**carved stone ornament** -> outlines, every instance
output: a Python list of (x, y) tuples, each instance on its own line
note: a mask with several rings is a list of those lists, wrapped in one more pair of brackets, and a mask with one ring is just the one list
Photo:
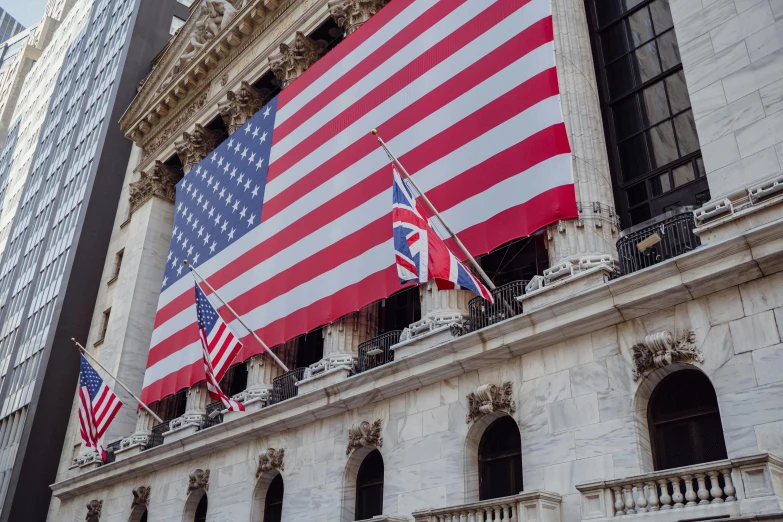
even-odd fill
[[(144, 159), (146, 159), (160, 148), (163, 144), (168, 142), (174, 132), (178, 131), (194, 114), (204, 107), (208, 98), (209, 92), (207, 91), (202, 94), (183, 109), (178, 114), (174, 120), (166, 124), (157, 134), (153, 133), (156, 136), (146, 145), (142, 149)], [(142, 137), (135, 138), (137, 145), (141, 146)]]
[(337, 0), (329, 2), (328, 5), (331, 15), (337, 25), (345, 32), (346, 36), (350, 34), (360, 27), (365, 22), (374, 15), (386, 4), (388, 0)]
[(478, 386), (475, 391), (467, 396), (468, 400), (468, 412), (466, 418), (467, 423), (478, 420), (484, 415), (496, 412), (514, 413), (516, 410), (516, 406), (512, 396), (512, 382), (505, 382), (498, 386), (491, 384), (486, 384)]
[(633, 377), (635, 381), (656, 368), (660, 368), (676, 362), (703, 362), (703, 356), (696, 346), (696, 336), (694, 331), (688, 331), (676, 338), (670, 331), (659, 331), (647, 335), (643, 342), (632, 347), (634, 364)]
[(265, 97), (262, 93), (253, 87), (248, 82), (242, 81), (240, 89), (236, 92), (229, 91), (227, 94), (227, 100), (218, 104), (221, 115), (228, 129), (229, 135), (233, 134), (263, 107)]
[(379, 419), (371, 424), (367, 421), (362, 421), (361, 423), (352, 425), (348, 432), (349, 439), (346, 451), (346, 455), (350, 455), (352, 451), (360, 447), (373, 446), (381, 449), (383, 441), (381, 434), (381, 420)]
[(206, 128), (200, 124), (196, 124), (195, 129), (192, 133), (184, 132), (182, 137), (182, 141), (175, 142), (176, 151), (183, 165), (188, 170), (197, 164), (209, 155), (219, 145), (219, 133)]
[(132, 490), (133, 496), (132, 507), (131, 505), (132, 510), (140, 506), (147, 507), (149, 504), (150, 494), (151, 490), (150, 486), (140, 486)]
[(87, 509), (87, 514), (85, 518), (86, 522), (99, 522), (102, 510), (103, 500), (92, 500), (86, 505)]
[(183, 176), (183, 174), (181, 170), (168, 166), (156, 160), (152, 173), (141, 172), (139, 180), (129, 185), (129, 197), (131, 208), (131, 213), (152, 197), (158, 197), (167, 201), (174, 202), (176, 194), (176, 185)]
[(293, 42), (289, 45), (284, 43), (280, 45), (280, 54), (269, 57), (270, 69), (281, 84), (281, 88), (285, 88), (294, 80), (303, 73), (321, 57), (325, 52), (325, 45), (321, 42), (316, 42), (312, 40), (299, 31), (297, 31)]
[(196, 469), (189, 474), (188, 494), (194, 491), (201, 489), (208, 490), (209, 484), (210, 470)]
[(277, 450), (273, 448), (268, 448), (267, 450), (259, 455), (258, 461), (258, 465), (256, 474), (256, 478), (260, 477), (262, 473), (274, 470), (283, 471), (284, 469), (284, 462), (285, 448)]

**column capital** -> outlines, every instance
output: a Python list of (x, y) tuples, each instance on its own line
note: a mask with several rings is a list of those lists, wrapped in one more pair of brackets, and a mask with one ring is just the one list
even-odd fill
[(158, 197), (164, 200), (174, 203), (176, 194), (175, 186), (184, 175), (179, 169), (166, 165), (159, 161), (156, 161), (151, 173), (141, 172), (139, 180), (129, 185), (129, 197), (132, 213), (148, 200), (153, 197)]
[(176, 151), (184, 167), (184, 171), (187, 172), (194, 166), (205, 158), (218, 146), (220, 137), (218, 132), (206, 128), (197, 123), (195, 129), (192, 133), (184, 132), (181, 141), (175, 142)]
[(280, 45), (280, 53), (269, 57), (270, 68), (277, 79), (281, 83), (281, 88), (285, 88), (294, 80), (318, 60), (325, 52), (325, 46), (320, 42), (316, 42), (304, 35), (305, 34), (297, 30), (294, 40), (290, 45), (284, 43)]
[(227, 127), (229, 135), (233, 134), (237, 130), (243, 125), (257, 112), (262, 108), (265, 100), (264, 95), (258, 90), (253, 87), (246, 81), (242, 81), (240, 88), (236, 92), (228, 91), (227, 96), (227, 100), (219, 103), (218, 106), (222, 117)]
[(332, 17), (336, 23), (344, 32), (346, 36), (352, 33), (379, 11), (389, 0), (335, 0), (328, 3), (329, 10)]

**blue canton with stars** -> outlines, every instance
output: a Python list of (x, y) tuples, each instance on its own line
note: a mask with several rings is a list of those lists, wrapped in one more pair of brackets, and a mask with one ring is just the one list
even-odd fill
[(182, 263), (186, 259), (198, 267), (259, 225), (270, 156), (277, 102), (276, 96), (243, 126), (230, 136), (181, 180), (176, 187), (176, 206), (173, 232), (162, 287), (163, 291), (188, 272)]
[(198, 324), (200, 329), (205, 331), (205, 335), (209, 335), (220, 317), (198, 284), (196, 284), (195, 288), (197, 311)]
[(80, 386), (87, 387), (91, 398), (94, 400), (103, 383), (102, 379), (92, 367), (83, 355), (80, 355), (81, 359), (80, 364)]

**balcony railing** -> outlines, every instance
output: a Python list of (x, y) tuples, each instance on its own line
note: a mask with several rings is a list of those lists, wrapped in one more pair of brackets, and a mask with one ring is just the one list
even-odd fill
[(502, 285), (491, 291), (495, 303), (490, 303), (481, 297), (475, 297), (468, 302), (468, 310), (469, 314), (467, 332), (476, 331), (522, 313), (522, 305), (516, 298), (523, 295), (525, 287), (529, 281), (519, 280)]
[(699, 238), (693, 231), (695, 227), (693, 207), (684, 207), (666, 213), (622, 231), (617, 243), (621, 272), (625, 275), (681, 255), (697, 248), (701, 243)]
[(358, 370), (360, 373), (386, 364), (394, 360), (394, 352), (389, 348), (398, 343), (402, 332), (401, 330), (396, 330), (387, 332), (365, 342), (359, 344), (358, 349)]
[(444, 508), (425, 510), (413, 512), (414, 522), (520, 522), (533, 520), (537, 522), (561, 522), (560, 511), (561, 498), (559, 494), (543, 491), (521, 492), (517, 495)]
[(291, 398), (296, 396), (298, 390), (296, 383), (303, 379), (307, 368), (296, 368), (273, 379), (273, 389), (270, 395), (269, 404), (274, 404)]
[(163, 444), (164, 440), (163, 434), (170, 430), (170, 421), (166, 421), (162, 423), (152, 427), (151, 430), (151, 435), (149, 441), (149, 443), (145, 449), (148, 449), (153, 447), (158, 446)]
[[(709, 505), (713, 507), (712, 515), (730, 515), (746, 510), (739, 506), (746, 498), (775, 497), (775, 504), (783, 501), (774, 483), (783, 475), (783, 461), (766, 453), (752, 456), (729, 459), (656, 472), (622, 479), (598, 482), (576, 486), (582, 495), (583, 519), (609, 518), (676, 509), (691, 509)], [(721, 505), (723, 513), (714, 513), (715, 505)], [(691, 516), (698, 517), (700, 512), (694, 511)]]
[(200, 428), (202, 430), (216, 425), (222, 423), (223, 417), (222, 411), (225, 407), (222, 401), (217, 401), (206, 406), (206, 414)]

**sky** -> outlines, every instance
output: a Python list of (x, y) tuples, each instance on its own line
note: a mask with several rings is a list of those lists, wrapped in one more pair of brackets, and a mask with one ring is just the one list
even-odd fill
[(24, 26), (29, 27), (38, 21), (43, 15), (48, 0), (0, 0), (0, 6)]

